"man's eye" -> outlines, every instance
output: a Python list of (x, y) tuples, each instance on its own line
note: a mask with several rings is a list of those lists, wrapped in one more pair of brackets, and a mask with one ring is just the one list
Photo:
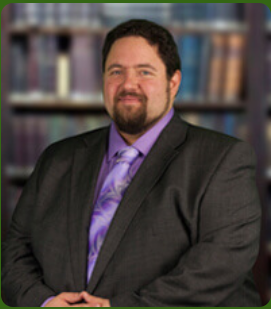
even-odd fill
[(149, 76), (151, 73), (148, 71), (143, 70), (142, 72), (141, 70), (141, 75), (145, 76)]
[(121, 73), (121, 71), (119, 70), (115, 70), (111, 72), (111, 75), (120, 75)]

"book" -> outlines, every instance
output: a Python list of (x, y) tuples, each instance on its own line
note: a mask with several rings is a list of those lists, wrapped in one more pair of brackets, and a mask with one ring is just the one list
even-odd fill
[(185, 35), (180, 37), (177, 41), (178, 49), (179, 49), (180, 57), (182, 61), (182, 79), (179, 92), (176, 98), (178, 100), (189, 100), (198, 98), (199, 94), (199, 87), (200, 63), (202, 44), (202, 37), (195, 35)]
[(207, 14), (207, 7), (206, 3), (172, 3), (171, 6), (171, 22), (175, 25), (187, 26), (192, 25), (198, 25), (203, 24), (206, 22)]
[(211, 35), (206, 34), (208, 35), (203, 36), (202, 41), (202, 48), (200, 56), (199, 65), (199, 81), (198, 98), (200, 101), (206, 99), (208, 91), (208, 78), (210, 69), (210, 65), (211, 45)]
[(98, 91), (99, 84), (96, 73), (98, 69), (97, 66), (96, 42), (95, 37), (87, 35), (78, 35), (73, 37), (71, 45), (71, 49), (70, 53), (71, 57), (71, 96), (75, 99), (87, 99), (94, 93)]
[(43, 17), (42, 24), (45, 26), (50, 26), (48, 27), (55, 26), (57, 23), (57, 15), (56, 11), (57, 5), (56, 3), (44, 3), (43, 10)]
[(41, 51), (40, 72), (40, 81), (42, 93), (45, 95), (55, 95), (56, 91), (56, 80), (57, 60), (58, 48), (57, 44), (57, 40), (56, 36), (52, 35), (45, 35), (42, 37), (41, 46), (42, 50)]
[(75, 27), (97, 27), (101, 25), (100, 22), (100, 14), (101, 4), (97, 3), (71, 3), (71, 25)]
[(16, 94), (22, 94), (27, 92), (27, 78), (26, 80), (27, 72), (27, 62), (26, 64), (27, 54), (26, 41), (22, 38), (16, 38), (11, 41), (10, 58), (10, 89), (11, 93)]
[(41, 94), (41, 90), (39, 82), (40, 82), (40, 63), (41, 59), (40, 55), (41, 51), (40, 40), (40, 36), (36, 34), (35, 34), (31, 36), (30, 35), (29, 40), (28, 57), (26, 58), (27, 62), (27, 78), (28, 90), (28, 94), (33, 97), (42, 95)]
[(32, 26), (37, 26), (41, 23), (43, 11), (43, 4), (39, 3), (25, 3), (25, 7), (26, 19), (27, 25)]
[(26, 167), (27, 163), (27, 146), (26, 148), (27, 143), (26, 141), (27, 139), (24, 120), (26, 118), (22, 117), (16, 116), (12, 118), (13, 126), (13, 140), (14, 140), (12, 152), (11, 156), (13, 161), (13, 166), (18, 167)]
[(59, 26), (66, 27), (71, 25), (72, 19), (72, 4), (70, 3), (56, 3), (56, 17), (57, 25)]
[(67, 98), (70, 94), (70, 80), (71, 76), (70, 67), (70, 58), (68, 54), (62, 52), (57, 55), (57, 72), (56, 87), (56, 91), (57, 97), (63, 99)]
[(62, 139), (102, 127), (109, 125), (111, 120), (108, 115), (104, 114), (93, 116), (88, 116), (82, 115), (78, 116), (60, 115), (55, 114), (55, 115), (46, 116), (42, 115), (17, 115), (13, 117), (13, 140), (10, 151), (10, 164), (15, 167), (15, 169), (25, 172), (30, 172), (36, 163), (43, 150), (49, 145)]
[(271, 40), (269, 40), (267, 41), (266, 52), (266, 65), (267, 63), (266, 72), (267, 70), (266, 83), (265, 87), (266, 89), (267, 97), (269, 101), (270, 107), (271, 105)]
[(243, 116), (228, 112), (222, 114), (214, 112), (210, 113), (204, 113), (200, 114), (195, 112), (186, 112), (184, 113), (179, 113), (182, 119), (194, 125), (202, 127), (213, 130), (232, 136), (239, 138), (243, 140), (248, 140), (247, 131), (247, 125), (244, 117)]
[(136, 18), (143, 19), (147, 19), (151, 21), (157, 22), (161, 24), (165, 24), (169, 22), (170, 14), (170, 3), (103, 3), (102, 7), (101, 16), (102, 22), (105, 26), (109, 27), (113, 27), (122, 22), (132, 19)]
[(213, 25), (214, 25), (219, 28), (226, 28), (244, 21), (245, 14), (244, 9), (244, 5), (243, 5), (239, 3), (208, 3), (207, 6), (207, 20)]
[(224, 73), (226, 60), (227, 42), (227, 38), (224, 34), (218, 33), (213, 34), (211, 38), (212, 42), (209, 73), (208, 82), (208, 98), (214, 102), (221, 99), (222, 95), (224, 80)]
[(24, 3), (12, 3), (11, 10), (11, 16), (12, 24), (15, 26), (19, 26), (17, 27), (23, 26), (25, 25), (27, 20), (26, 17), (26, 7)]
[(245, 40), (245, 36), (241, 34), (234, 33), (227, 36), (227, 50), (226, 55), (225, 74), (223, 90), (223, 98), (227, 103), (235, 102), (240, 98), (240, 94), (242, 89), (244, 62)]

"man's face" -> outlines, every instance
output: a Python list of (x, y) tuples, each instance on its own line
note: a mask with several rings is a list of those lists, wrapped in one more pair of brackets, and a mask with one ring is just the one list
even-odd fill
[(107, 58), (105, 66), (103, 92), (106, 108), (109, 114), (116, 124), (120, 131), (130, 134), (140, 134), (147, 130), (167, 113), (171, 109), (180, 81), (180, 72), (176, 71), (170, 82), (167, 78), (165, 65), (158, 54), (156, 46), (151, 46), (144, 38), (131, 36), (119, 39), (113, 44)]

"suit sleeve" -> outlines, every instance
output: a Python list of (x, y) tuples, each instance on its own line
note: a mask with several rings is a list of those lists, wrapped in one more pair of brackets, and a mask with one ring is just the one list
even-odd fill
[(243, 142), (236, 142), (227, 152), (221, 160), (211, 177), (199, 205), (198, 240), (196, 244), (190, 247), (186, 254), (180, 257), (178, 264), (170, 272), (137, 291), (121, 295), (117, 295), (110, 300), (112, 306), (215, 306), (222, 306), (225, 300), (242, 286), (243, 282), (255, 263), (258, 252), (260, 228), (261, 208), (255, 182), (255, 156), (249, 145)]
[(6, 240), (2, 246), (2, 288), (4, 296), (8, 305), (13, 306), (27, 307), (40, 306), (48, 297), (55, 295), (55, 292), (45, 285), (43, 281), (43, 274), (40, 266), (33, 253), (31, 245), (31, 229), (38, 184), (38, 177), (44, 156), (44, 154), (38, 162), (34, 171), (26, 185), (21, 196), (13, 216), (10, 228)]

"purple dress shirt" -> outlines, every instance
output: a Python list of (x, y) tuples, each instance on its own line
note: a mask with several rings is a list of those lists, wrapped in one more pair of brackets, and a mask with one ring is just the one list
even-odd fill
[[(104, 181), (106, 177), (112, 169), (116, 160), (116, 156), (119, 150), (127, 147), (127, 144), (118, 132), (114, 123), (112, 121), (110, 128), (108, 150), (103, 159), (97, 182), (95, 190), (94, 200), (93, 203), (95, 204)], [(143, 135), (133, 144), (133, 147), (137, 149), (140, 153), (138, 157), (134, 162), (131, 167), (132, 178), (134, 176), (162, 131), (167, 125), (170, 121), (174, 113), (173, 107), (164, 117)], [(54, 297), (50, 297), (40, 306), (43, 307)]]
[[(126, 142), (123, 139), (118, 132), (113, 121), (110, 128), (108, 150), (103, 159), (95, 190), (94, 200), (94, 204), (95, 204), (104, 181), (106, 177), (110, 172), (115, 164), (117, 152), (127, 146)], [(137, 171), (152, 147), (162, 131), (170, 121), (174, 113), (173, 107), (163, 118), (143, 135), (133, 144), (133, 147), (137, 149), (140, 154), (131, 167), (132, 176), (134, 176)]]

